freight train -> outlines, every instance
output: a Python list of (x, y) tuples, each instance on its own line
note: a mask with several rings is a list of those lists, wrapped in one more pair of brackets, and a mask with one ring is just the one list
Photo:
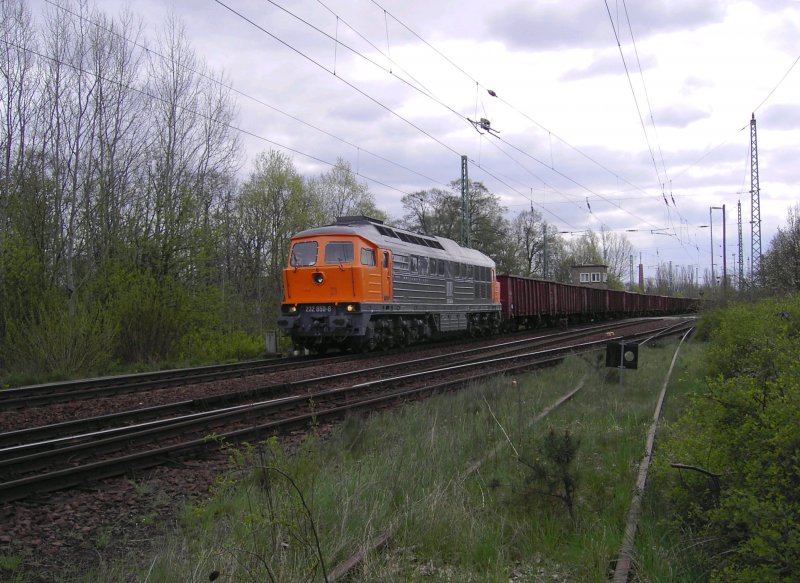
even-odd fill
[(322, 353), (331, 348), (360, 351), (400, 347), (453, 334), (490, 335), (505, 329), (555, 324), (559, 322), (684, 313), (692, 309), (694, 301), (690, 299), (647, 295), (585, 287), (496, 273), (494, 261), (479, 251), (463, 247), (448, 238), (422, 235), (386, 225), (381, 221), (367, 217), (339, 217), (335, 224), (301, 231), (292, 238), (287, 267), (283, 271), (284, 295), (277, 324), (292, 340), (295, 348)]

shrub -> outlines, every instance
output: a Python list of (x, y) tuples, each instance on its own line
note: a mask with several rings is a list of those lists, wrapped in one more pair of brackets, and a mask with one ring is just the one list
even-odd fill
[(113, 357), (110, 350), (116, 331), (116, 326), (108, 311), (101, 306), (90, 305), (78, 300), (71, 301), (55, 292), (44, 295), (40, 304), (27, 316), (6, 319), (6, 339), (4, 355), (9, 370), (52, 378), (67, 377), (80, 372), (105, 370), (110, 364)]
[(158, 279), (148, 272), (130, 272), (113, 286), (114, 296), (112, 300), (113, 310), (119, 320), (119, 334), (116, 341), (115, 352), (122, 361), (127, 363), (140, 362), (154, 363), (175, 358), (179, 350), (179, 343), (184, 333), (189, 327), (189, 308), (188, 293), (179, 283), (167, 278)]
[(800, 348), (800, 296), (778, 300), (767, 300), (755, 306), (734, 306), (722, 313), (711, 339), (707, 390), (695, 396), (691, 406), (664, 448), (671, 459), (720, 475), (719, 488), (705, 475), (682, 476), (682, 481), (673, 485), (670, 500), (692, 526), (703, 528), (710, 543), (709, 552), (715, 559), (712, 581), (790, 581), (800, 577), (800, 398), (800, 364), (796, 361)]
[(520, 462), (529, 468), (529, 473), (526, 481), (533, 494), (543, 494), (563, 502), (569, 513), (570, 517), (574, 519), (575, 490), (577, 485), (577, 474), (573, 466), (579, 443), (566, 428), (561, 436), (551, 427), (543, 440), (539, 449), (539, 454), (530, 461), (520, 456)]

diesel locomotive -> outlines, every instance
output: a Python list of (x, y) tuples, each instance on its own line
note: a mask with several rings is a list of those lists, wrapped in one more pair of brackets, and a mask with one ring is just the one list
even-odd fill
[(566, 321), (591, 321), (597, 319), (687, 313), (696, 307), (696, 300), (592, 288), (506, 274), (497, 274), (494, 261), (479, 251), (462, 247), (448, 238), (421, 235), (386, 225), (381, 221), (361, 216), (339, 218), (335, 224), (298, 232), (292, 239), (287, 267), (283, 271), (284, 296), (277, 324), (291, 338), (296, 349), (307, 349), (320, 353), (332, 348), (358, 351), (403, 346), (452, 334), (489, 335), (504, 329), (552, 325)]
[(292, 239), (287, 267), (283, 271), (284, 296), (277, 324), (293, 341), (295, 348), (323, 352), (330, 348), (365, 350), (402, 346), (455, 333), (486, 335), (499, 331), (501, 324), (501, 308), (494, 261), (479, 251), (462, 247), (448, 238), (421, 235), (385, 225), (382, 221), (361, 216), (339, 218), (335, 224), (298, 232)]

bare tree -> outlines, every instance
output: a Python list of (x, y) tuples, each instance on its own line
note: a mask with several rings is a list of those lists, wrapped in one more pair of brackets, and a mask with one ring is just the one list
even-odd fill
[[(2, 162), (0, 166), (0, 304), (7, 308), (6, 281), (7, 268), (4, 254), (9, 226), (8, 206), (13, 193), (19, 191), (19, 182), (24, 164), (28, 132), (32, 131), (32, 119), (34, 115), (34, 97), (37, 80), (33, 51), (37, 45), (30, 11), (23, 0), (3, 0), (0, 4), (0, 80), (0, 112), (2, 116), (0, 127), (0, 147), (2, 151)], [(5, 327), (4, 314), (0, 313), (0, 343), (4, 337)]]
[(400, 224), (406, 229), (428, 235), (448, 236), (450, 238), (457, 238), (454, 229), (454, 214), (456, 210), (452, 192), (441, 189), (436, 188), (427, 190), (419, 191), (403, 196), (402, 201), (405, 212)]
[(141, 244), (145, 261), (160, 275), (176, 274), (189, 268), (195, 226), (208, 217), (215, 193), (209, 187), (208, 180), (224, 175), (232, 169), (238, 148), (238, 141), (229, 122), (235, 115), (229, 94), (209, 79), (186, 39), (185, 28), (173, 17), (169, 17), (160, 39), (159, 56), (151, 56), (149, 91), (153, 97), (150, 108), (152, 122), (146, 198), (138, 203), (147, 220)]
[(251, 301), (254, 308), (256, 321), (263, 325), (266, 318), (274, 318), (281, 295), (282, 271), (288, 256), (290, 236), (296, 232), (317, 224), (322, 214), (320, 203), (306, 188), (289, 155), (273, 150), (256, 156), (253, 170), (242, 187), (235, 209), (239, 229), (236, 236), (238, 247), (237, 252), (243, 265), (241, 272), (247, 278), (241, 282), (243, 292)]
[(128, 220), (135, 224), (132, 198), (143, 169), (143, 155), (146, 147), (147, 125), (142, 123), (148, 104), (137, 86), (143, 67), (143, 54), (136, 49), (143, 25), (128, 12), (124, 12), (116, 22), (100, 13), (92, 15), (93, 27), (90, 32), (93, 72), (99, 81), (93, 96), (96, 119), (94, 146), (91, 151), (94, 180), (86, 188), (90, 198), (86, 201), (87, 210), (83, 232), (89, 248), (87, 254), (92, 265), (99, 266), (123, 253), (123, 247), (130, 243), (130, 234), (127, 230)]
[(772, 240), (763, 262), (764, 277), (767, 287), (779, 292), (793, 292), (800, 291), (800, 203), (789, 209), (786, 226), (779, 228), (777, 233)]
[(608, 267), (609, 276), (614, 278), (621, 283), (630, 261), (630, 256), (634, 254), (634, 250), (633, 246), (625, 235), (621, 233), (608, 232), (604, 225), (599, 236), (601, 237), (603, 261)]
[(555, 226), (547, 224), (539, 212), (532, 208), (521, 212), (511, 221), (511, 244), (516, 247), (518, 272), (524, 275), (546, 278), (551, 278), (556, 271), (556, 260), (560, 253), (560, 247), (562, 243)]
[(315, 179), (310, 180), (309, 186), (321, 203), (324, 213), (323, 222), (330, 223), (334, 222), (337, 217), (352, 215), (364, 215), (385, 221), (386, 215), (375, 206), (374, 198), (365, 182), (359, 182), (349, 162), (339, 157), (335, 166)]

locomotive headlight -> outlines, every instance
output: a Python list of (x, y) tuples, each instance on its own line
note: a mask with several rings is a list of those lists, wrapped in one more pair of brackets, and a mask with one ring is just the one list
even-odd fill
[(352, 312), (355, 311), (355, 306), (352, 304), (348, 304), (346, 307), (346, 311), (348, 312)]
[(297, 306), (295, 305), (293, 305), (288, 308), (289, 313), (296, 313), (297, 311)]
[(324, 279), (323, 273), (319, 272), (314, 272), (312, 275), (312, 280), (315, 284), (319, 285), (323, 283)]

